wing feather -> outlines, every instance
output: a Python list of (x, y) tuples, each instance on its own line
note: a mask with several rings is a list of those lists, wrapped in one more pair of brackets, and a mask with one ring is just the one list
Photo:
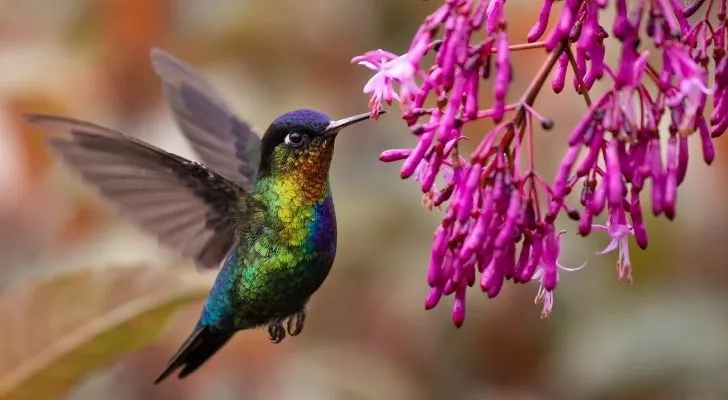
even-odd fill
[(178, 125), (204, 163), (217, 172), (235, 182), (241, 187), (248, 191), (252, 190), (260, 158), (261, 139), (248, 124), (237, 117), (224, 102), (209, 82), (191, 67), (162, 50), (154, 48), (151, 52), (152, 64), (157, 74), (162, 78), (164, 92)]
[(237, 241), (234, 226), (235, 220), (251, 219), (259, 206), (244, 189), (226, 178), (202, 165), (165, 151), (136, 139), (106, 128), (86, 122), (61, 117), (38, 115), (29, 115), (28, 121), (58, 133), (46, 139), (50, 146), (66, 163), (78, 172), (89, 182), (94, 185), (137, 225), (158, 237), (161, 243), (176, 248), (184, 256), (193, 259), (199, 269), (217, 268)]

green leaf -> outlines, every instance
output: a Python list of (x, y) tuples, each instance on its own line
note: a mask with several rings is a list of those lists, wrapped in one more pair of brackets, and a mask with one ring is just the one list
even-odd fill
[(15, 289), (0, 296), (0, 319), (2, 328), (0, 338), (0, 400), (29, 399), (40, 400), (57, 398), (66, 393), (85, 375), (111, 362), (121, 355), (135, 351), (152, 343), (164, 327), (168, 319), (183, 305), (204, 298), (209, 288), (209, 282), (192, 272), (186, 273), (176, 269), (136, 266), (124, 268), (85, 269), (59, 275), (30, 280)]

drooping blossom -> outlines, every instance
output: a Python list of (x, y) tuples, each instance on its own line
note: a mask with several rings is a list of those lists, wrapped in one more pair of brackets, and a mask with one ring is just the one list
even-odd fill
[(557, 234), (550, 232), (542, 243), (543, 248), (541, 252), (541, 263), (537, 268), (531, 279), (539, 281), (539, 287), (535, 301), (543, 304), (541, 315), (542, 319), (548, 317), (553, 309), (554, 299), (553, 291), (559, 278), (558, 272), (561, 270), (566, 271), (576, 271), (582, 269), (587, 263), (583, 263), (581, 266), (573, 268), (563, 266), (557, 259), (560, 253), (562, 236), (566, 231), (562, 231)]
[[(437, 306), (443, 297), (453, 295), (452, 320), (459, 327), (465, 319), (467, 289), (476, 285), (491, 299), (501, 293), (507, 283), (538, 282), (536, 301), (543, 304), (542, 317), (550, 315), (560, 271), (571, 270), (558, 263), (562, 249), (561, 214), (574, 220), (574, 230), (585, 238), (593, 232), (606, 233), (610, 243), (598, 254), (617, 253), (618, 277), (625, 282), (632, 279), (628, 245), (631, 239), (643, 250), (648, 247), (648, 233), (643, 220), (644, 211), (676, 219), (679, 188), (687, 175), (690, 143), (699, 142), (705, 163), (711, 164), (715, 157), (713, 141), (728, 129), (728, 73), (726, 0), (695, 2), (683, 7), (679, 1), (563, 0), (558, 8), (555, 0), (543, 0), (537, 20), (528, 33), (528, 43), (512, 43), (508, 18), (521, 18), (506, 0), (447, 0), (423, 21), (406, 52), (400, 56), (379, 49), (351, 60), (377, 71), (363, 89), (368, 94), (373, 117), (385, 103), (400, 102), (403, 119), (418, 141), (411, 149), (388, 149), (379, 157), (384, 162), (402, 161), (400, 177), (415, 179), (424, 194), (423, 204), (430, 209), (443, 206), (443, 219), (435, 231), (426, 279), (430, 289), (424, 305), (428, 309)], [(532, 138), (555, 124), (536, 110), (537, 96), (550, 76), (551, 90), (561, 94), (568, 86), (585, 99), (587, 110), (564, 138), (564, 155), (555, 177), (549, 181), (538, 172)], [(516, 76), (510, 64), (511, 52), (545, 48), (549, 55), (534, 77)], [(459, 146), (465, 125), (486, 118), (496, 123), (470, 154), (463, 154)], [(514, 104), (506, 101), (513, 79), (531, 79), (531, 83)], [(571, 204), (569, 194), (577, 190), (581, 193), (578, 204)], [(434, 63), (425, 64), (424, 55), (435, 50)], [(480, 87), (486, 79), (493, 81), (490, 93)], [(705, 108), (711, 95), (713, 110), (709, 116)], [(565, 80), (570, 70), (574, 78), (569, 85)], [(435, 99), (435, 106), (426, 106), (426, 99)]]
[(609, 244), (597, 254), (605, 254), (617, 250), (618, 252), (618, 259), (617, 264), (619, 279), (626, 282), (632, 282), (631, 269), (631, 264), (629, 256), (629, 235), (634, 233), (631, 225), (627, 223), (626, 217), (624, 209), (620, 207), (611, 211), (608, 220), (607, 225), (594, 224), (591, 229), (606, 231), (610, 238)]
[[(354, 58), (353, 61), (370, 69), (377, 71), (373, 77), (367, 82), (364, 88), (364, 92), (370, 94), (370, 102), (369, 106), (372, 111), (372, 117), (376, 118), (382, 107), (383, 102), (390, 104), (394, 100), (404, 103), (418, 89), (415, 79), (416, 69), (412, 62), (408, 59), (408, 55), (397, 56), (389, 52), (381, 50), (371, 51), (364, 55)], [(393, 86), (395, 82), (399, 85), (399, 90), (395, 90)]]

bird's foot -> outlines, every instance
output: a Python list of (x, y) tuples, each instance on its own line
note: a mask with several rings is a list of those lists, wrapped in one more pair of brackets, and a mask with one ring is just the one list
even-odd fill
[(276, 319), (268, 325), (269, 338), (272, 343), (280, 343), (286, 336), (286, 329), (284, 328), (282, 319)]
[(303, 329), (306, 317), (306, 309), (304, 308), (296, 313), (288, 317), (287, 322), (287, 330), (288, 334), (292, 336), (296, 336), (301, 333)]

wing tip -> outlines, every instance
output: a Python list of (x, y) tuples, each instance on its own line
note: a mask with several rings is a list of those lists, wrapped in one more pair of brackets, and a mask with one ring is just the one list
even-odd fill
[(189, 74), (193, 75), (197, 74), (195, 70), (184, 62), (172, 54), (158, 47), (151, 47), (150, 54), (151, 64), (154, 71), (164, 82), (173, 86), (179, 85), (180, 81), (185, 81), (177, 75)]
[(154, 46), (152, 46), (150, 50), (150, 56), (151, 58), (155, 58), (157, 55), (161, 55), (168, 54), (164, 50), (158, 47)]
[[(36, 113), (27, 113), (22, 115), (22, 117), (27, 123), (36, 127), (45, 129), (49, 131), (49, 133), (54, 133), (55, 135), (50, 136), (46, 139), (46, 143), (55, 142), (59, 141), (58, 136), (61, 134), (66, 134), (70, 132), (74, 124), (79, 124), (79, 122), (67, 117), (56, 115)], [(88, 125), (92, 125), (89, 122)]]
[(174, 56), (160, 48), (156, 47), (152, 47), (150, 51), (150, 57), (152, 66), (156, 74), (161, 76), (163, 72), (164, 64), (176, 60)]
[(63, 117), (58, 116), (54, 115), (37, 113), (27, 113), (22, 115), (23, 119), (27, 122), (31, 124), (37, 125), (41, 125), (52, 122), (56, 121), (63, 120)]
[(213, 272), (218, 270), (221, 266), (218, 264), (213, 266), (205, 264), (204, 264), (194, 261), (194, 263), (197, 273), (204, 275), (209, 274)]
[(55, 133), (66, 134), (73, 133), (76, 131), (83, 131), (86, 133), (92, 132), (95, 134), (99, 134), (115, 136), (126, 136), (114, 130), (95, 123), (64, 116), (38, 113), (27, 113), (22, 115), (25, 120), (32, 125), (44, 128)]

